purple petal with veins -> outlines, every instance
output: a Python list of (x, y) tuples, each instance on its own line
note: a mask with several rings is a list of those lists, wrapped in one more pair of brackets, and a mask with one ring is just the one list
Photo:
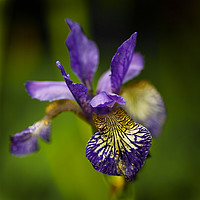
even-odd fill
[(103, 91), (110, 92), (112, 92), (111, 85), (111, 71), (109, 70), (103, 74), (102, 75), (99, 79), (97, 86), (97, 91), (96, 93), (98, 94)]
[(68, 47), (71, 65), (71, 67), (73, 71), (80, 79), (89, 90), (91, 90), (92, 86), (92, 82), (94, 74), (96, 71), (98, 64), (99, 56), (98, 49), (94, 41), (88, 39), (83, 32), (81, 26), (77, 23), (69, 19), (65, 19), (71, 31), (66, 41), (66, 46)]
[(118, 94), (119, 94), (121, 85), (122, 85), (123, 81), (124, 78), (127, 72), (131, 62), (133, 56), (136, 43), (136, 41), (137, 33), (133, 33), (130, 38), (123, 43), (118, 49), (112, 60), (111, 65), (111, 70), (112, 74), (111, 75), (111, 82), (112, 92)]
[(101, 92), (94, 97), (93, 98), (90, 102), (90, 104), (93, 108), (98, 107), (103, 107), (107, 106), (109, 107), (113, 107), (115, 103), (124, 104), (126, 103), (124, 99), (120, 96), (116, 94), (111, 93), (107, 93), (104, 91), (102, 92)]
[(140, 53), (136, 52), (135, 52), (132, 59), (126, 74), (123, 80), (123, 84), (124, 83), (132, 79), (137, 76), (138, 76), (139, 72), (140, 73), (144, 66), (144, 59), (142, 55)]
[(93, 114), (93, 120), (95, 125), (98, 131), (91, 137), (86, 147), (86, 156), (96, 170), (105, 174), (119, 176), (125, 176), (128, 181), (132, 181), (145, 162), (147, 156), (151, 145), (152, 139), (150, 132), (146, 128), (141, 125), (134, 122), (133, 121), (122, 108), (118, 108), (118, 109), (104, 115), (99, 115)]
[(66, 99), (75, 100), (71, 92), (64, 81), (63, 82), (53, 81), (27, 81), (25, 85), (27, 91), (29, 95), (33, 98), (37, 99), (41, 101), (53, 101), (62, 99)]
[(49, 122), (39, 121), (30, 126), (26, 129), (20, 132), (15, 134), (15, 135), (10, 137), (11, 142), (10, 149), (11, 154), (17, 156), (25, 156), (37, 151), (38, 151), (39, 147), (38, 146), (38, 138), (41, 137), (44, 141), (49, 142), (49, 137), (51, 129), (51, 123)]
[(62, 65), (58, 60), (56, 63), (58, 68), (59, 68), (63, 76), (68, 87), (72, 94), (73, 94), (74, 98), (80, 106), (85, 114), (88, 118), (91, 118), (92, 110), (91, 112), (91, 107), (89, 103), (89, 102), (91, 99), (91, 98), (87, 93), (87, 88), (82, 84), (77, 83), (73, 83), (70, 79), (69, 75), (67, 75)]

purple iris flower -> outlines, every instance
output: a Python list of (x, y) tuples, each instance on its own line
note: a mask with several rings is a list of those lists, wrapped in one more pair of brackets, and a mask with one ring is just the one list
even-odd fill
[(144, 163), (148, 155), (152, 140), (152, 136), (155, 137), (159, 136), (162, 127), (165, 120), (165, 107), (162, 99), (160, 95), (153, 85), (146, 81), (141, 81), (127, 84), (126, 87), (121, 87), (124, 83), (129, 81), (139, 74), (143, 68), (144, 64), (143, 56), (135, 51), (137, 33), (133, 33), (118, 49), (111, 62), (111, 68), (99, 78), (95, 95), (92, 88), (93, 77), (97, 69), (99, 57), (97, 45), (85, 36), (80, 25), (72, 20), (68, 19), (66, 21), (71, 31), (66, 41), (66, 45), (69, 51), (72, 70), (78, 77), (82, 83), (73, 83), (69, 76), (65, 71), (61, 63), (58, 60), (56, 63), (65, 81), (61, 82), (45, 81), (28, 81), (26, 84), (27, 91), (31, 97), (44, 101), (49, 101), (51, 102), (46, 109), (45, 115), (42, 119), (26, 129), (18, 133), (11, 137), (11, 145), (10, 150), (12, 155), (19, 156), (25, 156), (38, 150), (38, 139), (39, 137), (48, 142), (51, 126), (52, 119), (62, 112), (67, 111), (72, 111), (92, 126), (94, 131), (94, 135), (90, 139), (86, 147), (86, 156), (96, 170), (105, 174), (119, 176), (124, 176), (128, 181), (132, 181)]

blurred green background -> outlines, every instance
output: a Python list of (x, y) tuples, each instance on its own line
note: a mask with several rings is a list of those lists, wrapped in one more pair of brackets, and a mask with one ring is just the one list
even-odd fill
[(40, 151), (28, 157), (22, 158), (13, 157), (9, 153), (9, 136), (24, 129), (43, 116), (45, 107), (48, 103), (31, 99), (25, 91), (24, 85), (27, 80), (49, 80), (62, 81), (63, 79), (55, 64), (57, 60), (61, 61), (74, 82), (79, 82), (70, 69), (68, 52), (64, 43), (69, 31), (64, 18), (70, 18), (80, 23), (88, 36), (97, 42), (100, 53), (100, 61), (99, 68), (95, 76), (94, 87), (101, 73), (108, 69), (112, 57), (118, 48), (133, 32), (138, 31), (138, 36), (136, 50), (141, 52), (145, 57), (145, 68), (137, 79), (146, 79), (151, 81), (161, 93), (166, 104), (168, 116), (160, 139), (154, 140), (151, 150), (151, 157), (138, 175), (136, 181), (129, 186), (130, 199), (145, 200), (157, 199), (168, 200), (195, 200), (200, 199), (200, 133), (199, 129), (200, 97), (199, 81), (200, 69), (200, 1), (196, 0), (184, 1), (172, 1), (108, 0), (36, 0), (32, 1), (20, 0), (0, 0), (0, 98), (1, 102), (0, 139), (0, 200), (56, 200), (74, 199), (85, 200), (108, 199), (108, 187), (102, 175), (94, 170), (85, 156), (85, 147), (92, 133), (89, 125), (79, 119), (72, 113), (64, 113), (58, 116), (53, 122), (51, 144), (40, 141)]

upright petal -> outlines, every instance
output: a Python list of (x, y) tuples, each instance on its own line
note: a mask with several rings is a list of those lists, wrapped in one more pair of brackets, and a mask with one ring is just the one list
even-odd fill
[(144, 66), (144, 59), (142, 55), (140, 53), (136, 52), (135, 52), (132, 59), (127, 72), (123, 80), (123, 84), (124, 83), (132, 79), (138, 75), (140, 73)]
[(158, 137), (161, 132), (164, 122), (166, 118), (166, 112), (164, 103), (159, 93), (155, 88), (155, 87), (148, 82), (146, 81), (139, 81), (139, 82), (132, 84), (123, 89), (120, 95), (126, 100), (126, 105), (124, 108), (133, 119), (135, 121), (142, 124), (146, 127), (148, 128), (148, 129), (154, 137)]
[(112, 92), (118, 94), (120, 91), (121, 83), (122, 85), (125, 76), (132, 60), (133, 55), (136, 43), (136, 41), (137, 33), (133, 33), (130, 38), (123, 43), (118, 49), (112, 60), (111, 65), (111, 73), (112, 71), (111, 78), (111, 82)]
[(53, 101), (61, 99), (69, 99), (74, 100), (74, 98), (71, 92), (67, 86), (65, 82), (49, 81), (27, 81), (25, 85), (27, 91), (29, 95), (33, 98), (37, 99), (41, 101)]
[(128, 181), (132, 181), (137, 174), (140, 169), (143, 165), (147, 157), (152, 140), (150, 132), (146, 128), (141, 125), (134, 122), (126, 113), (122, 108), (118, 108), (118, 109), (106, 115), (98, 115), (94, 114), (93, 120), (98, 132), (93, 135), (89, 141), (86, 148), (86, 156), (93, 165), (96, 170), (105, 174), (119, 176), (125, 176)]
[(108, 72), (103, 73), (99, 80), (97, 85), (97, 89), (96, 93), (98, 94), (103, 91), (110, 92), (112, 92), (111, 85), (111, 70), (106, 71)]
[(68, 48), (70, 57), (71, 65), (73, 71), (79, 78), (89, 90), (92, 88), (92, 82), (94, 74), (96, 71), (98, 64), (99, 57), (98, 50), (98, 49), (95, 43), (87, 38), (84, 34), (80, 25), (77, 23), (69, 19), (65, 19), (71, 31), (66, 41), (66, 44)]
[(26, 129), (16, 134), (10, 138), (11, 142), (10, 151), (12, 155), (19, 156), (25, 156), (30, 154), (36, 151), (38, 151), (39, 147), (38, 146), (38, 137), (40, 137), (45, 141), (49, 142), (49, 136), (51, 129), (51, 125), (50, 121), (46, 121), (42, 120), (40, 121), (35, 123), (31, 126), (30, 126)]
[[(124, 83), (132, 79), (138, 75), (140, 73), (144, 66), (144, 59), (142, 55), (140, 53), (136, 52), (137, 53), (134, 53), (130, 64), (123, 80), (123, 84)], [(111, 70), (109, 70), (103, 74), (102, 75), (99, 79), (97, 86), (97, 94), (103, 91), (110, 92), (112, 92), (111, 85)]]
[(91, 107), (89, 103), (89, 102), (91, 99), (91, 98), (87, 93), (87, 89), (84, 85), (76, 83), (73, 83), (70, 79), (69, 75), (67, 75), (62, 65), (58, 60), (56, 63), (58, 68), (59, 68), (63, 76), (68, 87), (75, 99), (82, 109), (86, 116), (86, 117), (90, 118), (91, 116)]

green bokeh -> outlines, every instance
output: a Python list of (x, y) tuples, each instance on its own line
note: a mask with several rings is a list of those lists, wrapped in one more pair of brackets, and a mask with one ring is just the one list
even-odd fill
[[(190, 199), (195, 200), (200, 199), (200, 175), (199, 170), (200, 166), (199, 125), (200, 101), (199, 84), (200, 64), (199, 60), (200, 50), (200, 26), (199, 22), (200, 18), (199, 5), (198, 1), (183, 2), (174, 1), (163, 4), (153, 1), (128, 1), (73, 0), (45, 1), (35, 1), (41, 6), (43, 23), (39, 24), (34, 14), (30, 19), (31, 3), (23, 4), (23, 1), (5, 1), (0, 1), (0, 95), (1, 101), (0, 158), (0, 200), (46, 199), (50, 200), (79, 199), (95, 200), (108, 199), (108, 192), (109, 188), (104, 179), (103, 175), (95, 171), (85, 156), (85, 147), (92, 133), (90, 126), (76, 117), (73, 113), (64, 113), (58, 116), (53, 122), (51, 140), (50, 144), (40, 141), (40, 151), (28, 157), (22, 158), (13, 157), (9, 153), (9, 136), (25, 128), (43, 117), (45, 107), (48, 103), (31, 99), (25, 92), (24, 83), (28, 80), (52, 80), (59, 81), (63, 80), (61, 75), (55, 64), (57, 60), (61, 61), (74, 82), (79, 82), (70, 69), (68, 52), (64, 42), (69, 31), (64, 19), (68, 17), (78, 21), (83, 27), (86, 34), (97, 41), (100, 52), (100, 64), (94, 82), (95, 86), (101, 73), (109, 67), (110, 61), (118, 46), (134, 32), (138, 31), (137, 49), (145, 55), (145, 68), (137, 79), (148, 79), (158, 88), (165, 102), (167, 110), (167, 119), (161, 137), (154, 140), (151, 150), (151, 157), (138, 175), (136, 181), (128, 187), (129, 199), (144, 200), (159, 199)], [(20, 14), (24, 9), (28, 11), (23, 15), (13, 15), (17, 10)], [(16, 4), (24, 5), (23, 9), (15, 10)]]

